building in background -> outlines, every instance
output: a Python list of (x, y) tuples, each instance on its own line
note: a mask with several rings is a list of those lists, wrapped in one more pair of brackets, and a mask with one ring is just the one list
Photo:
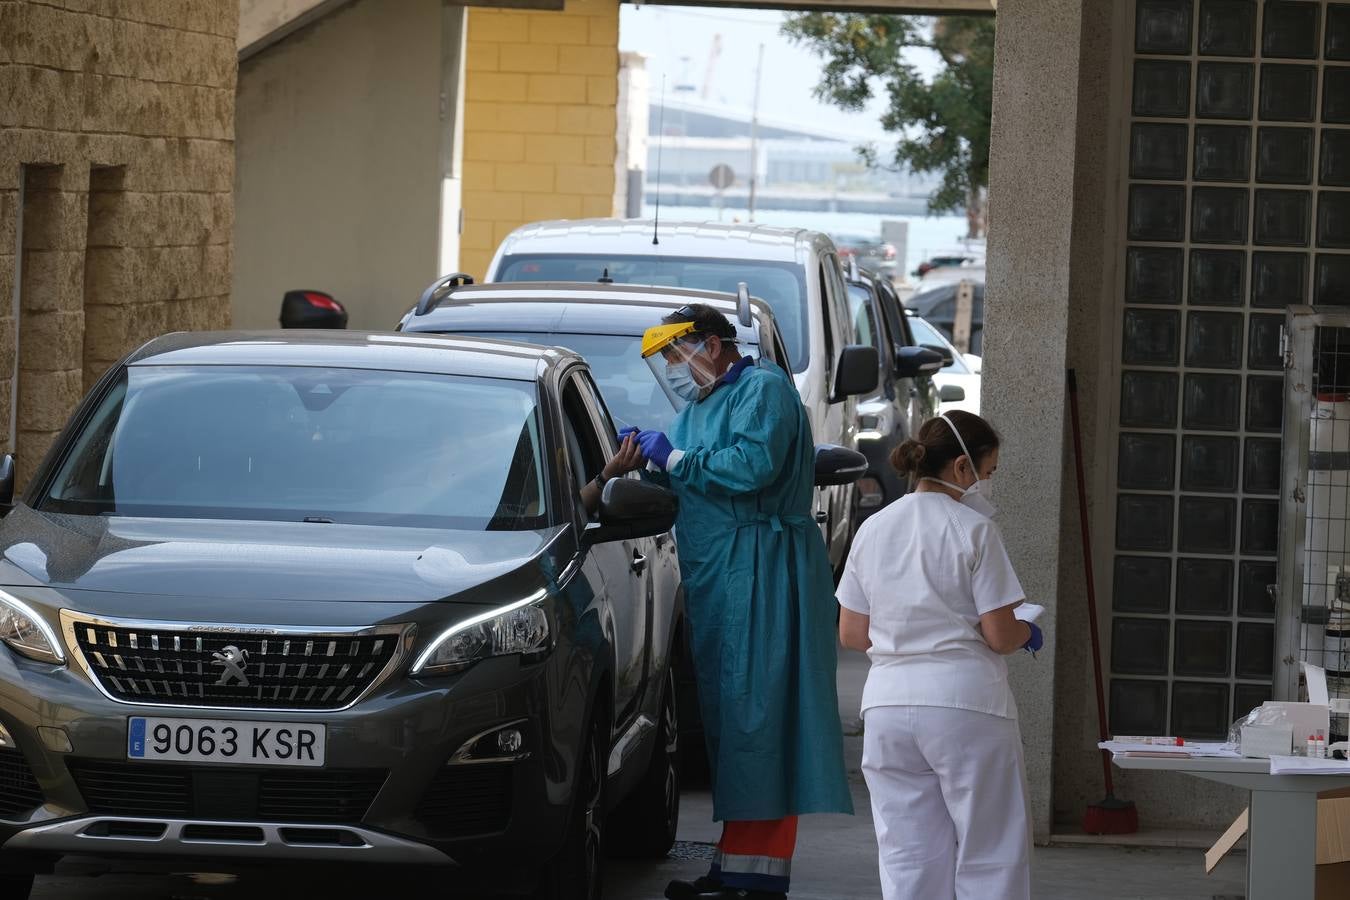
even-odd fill
[(460, 218), (459, 139), (465, 8), (433, 0), (243, 0), (239, 37), (235, 245), (236, 261), (232, 308), (236, 327), (276, 328), (283, 294), (295, 288), (329, 292), (348, 309), (352, 328), (391, 329), (433, 279), (457, 263)]
[(464, 123), (464, 221), (458, 268), (475, 276), (483, 275), (501, 238), (523, 223), (544, 219), (610, 216), (617, 213), (616, 169), (619, 80), (619, 0), (569, 0), (560, 11), (537, 9), (471, 9), (468, 14)]
[(8, 299), (0, 307), (0, 443), (15, 454), (20, 484), (28, 478), (87, 389), (126, 351), (166, 331), (225, 327), (229, 322), (237, 0), (155, 3), (56, 4), (15, 0), (0, 4), (0, 297)]

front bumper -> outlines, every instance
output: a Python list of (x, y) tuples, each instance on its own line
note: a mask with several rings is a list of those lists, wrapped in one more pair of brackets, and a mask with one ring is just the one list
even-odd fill
[[(561, 647), (543, 661), (525, 666), (516, 656), (485, 660), (459, 675), (419, 680), (396, 674), (349, 710), (331, 712), (212, 710), (127, 704), (107, 698), (77, 666), (58, 667), (24, 660), (0, 646), (0, 721), (16, 746), (0, 769), (0, 794), (25, 766), (40, 793), (38, 805), (0, 803), (0, 853), (30, 855), (234, 857), (475, 866), (509, 860), (516, 866), (548, 860), (562, 843), (579, 727), (568, 728), (571, 713), (549, 688), (566, 655)], [(325, 767), (318, 769), (128, 761), (128, 718), (138, 716), (323, 723), (327, 730)], [(516, 727), (525, 737), (519, 753), (468, 762), (454, 760), (475, 738), (504, 726)], [(69, 753), (50, 747), (61, 731), (69, 739)]]

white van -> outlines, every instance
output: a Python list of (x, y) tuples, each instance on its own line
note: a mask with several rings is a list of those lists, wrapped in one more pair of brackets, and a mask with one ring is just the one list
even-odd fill
[[(801, 229), (748, 225), (675, 223), (656, 226), (652, 221), (600, 219), (533, 223), (514, 230), (499, 246), (486, 278), (490, 282), (595, 282), (658, 285), (735, 293), (740, 282), (771, 307), (784, 340), (793, 375), (809, 415), (815, 441), (857, 449), (856, 396), (875, 389), (879, 365), (875, 347), (856, 346), (844, 276), (835, 246), (824, 233)], [(841, 566), (856, 523), (856, 490), (853, 484), (821, 489), (816, 514), (826, 535), (833, 564)]]

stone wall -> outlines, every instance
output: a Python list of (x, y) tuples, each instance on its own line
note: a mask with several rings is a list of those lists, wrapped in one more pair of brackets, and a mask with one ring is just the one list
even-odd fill
[(0, 442), (15, 454), (21, 484), (33, 470), (82, 395), (114, 361), (141, 342), (168, 331), (228, 326), (231, 252), (234, 105), (238, 0), (48, 0), (0, 0)]
[(485, 272), (497, 245), (511, 230), (529, 221), (614, 215), (618, 71), (618, 0), (569, 0), (563, 12), (470, 9), (468, 19), (463, 167), (464, 230), (461, 242), (460, 269), (479, 277)]

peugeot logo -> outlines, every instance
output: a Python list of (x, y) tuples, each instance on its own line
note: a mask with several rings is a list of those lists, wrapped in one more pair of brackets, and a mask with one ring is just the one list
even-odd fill
[(229, 644), (223, 650), (213, 653), (214, 660), (212, 664), (222, 666), (223, 670), (220, 678), (214, 685), (219, 686), (229, 686), (232, 680), (236, 680), (241, 687), (249, 687), (249, 682), (244, 670), (248, 660), (248, 651)]

